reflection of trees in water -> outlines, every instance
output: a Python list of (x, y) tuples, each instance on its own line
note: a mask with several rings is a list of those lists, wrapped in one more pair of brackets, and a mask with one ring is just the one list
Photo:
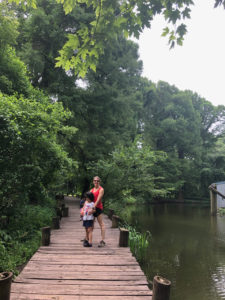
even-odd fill
[(172, 281), (171, 300), (200, 300), (198, 299), (211, 300), (224, 299), (225, 283), (225, 217), (210, 218), (209, 208), (204, 208), (194, 205), (148, 205), (141, 207), (129, 208), (131, 219), (138, 224), (139, 230), (149, 230), (153, 237), (149, 247), (146, 261), (142, 267), (151, 281), (156, 273), (165, 277)]
[(211, 280), (212, 280), (215, 291), (219, 298), (217, 299), (225, 299), (225, 254), (224, 256), (225, 250), (225, 217), (218, 216), (216, 217), (211, 217), (211, 228), (212, 232), (214, 235), (214, 259), (216, 260), (217, 264), (215, 264), (215, 269), (212, 270), (211, 275)]
[(225, 267), (223, 264), (222, 266), (218, 266), (216, 269), (216, 272), (212, 274), (212, 281), (214, 282), (214, 286), (216, 291), (215, 291), (219, 298), (217, 299), (225, 299)]

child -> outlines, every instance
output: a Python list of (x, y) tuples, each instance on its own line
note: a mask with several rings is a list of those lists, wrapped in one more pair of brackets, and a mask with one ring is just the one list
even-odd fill
[(85, 194), (86, 200), (82, 209), (82, 211), (81, 213), (83, 217), (83, 226), (85, 227), (86, 235), (86, 239), (84, 242), (84, 247), (92, 247), (92, 241), (93, 223), (94, 218), (93, 214), (95, 211), (94, 202), (94, 197), (93, 193), (89, 192), (88, 192)]

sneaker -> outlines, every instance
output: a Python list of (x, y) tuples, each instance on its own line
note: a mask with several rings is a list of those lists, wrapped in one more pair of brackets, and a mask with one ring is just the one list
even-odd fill
[(104, 247), (105, 246), (105, 242), (103, 240), (101, 241), (100, 242), (98, 246), (99, 247)]
[(88, 241), (85, 245), (84, 243), (84, 247), (92, 247), (92, 243), (91, 245)]
[(87, 240), (85, 239), (84, 238), (83, 245), (85, 248), (87, 244), (89, 244)]

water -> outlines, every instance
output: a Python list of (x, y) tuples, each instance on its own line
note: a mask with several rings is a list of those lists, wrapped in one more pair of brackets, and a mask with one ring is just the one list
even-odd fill
[(152, 234), (152, 239), (143, 268), (147, 275), (152, 280), (155, 275), (159, 275), (169, 279), (172, 283), (170, 300), (218, 300), (225, 299), (225, 217), (211, 217), (209, 207), (203, 207), (198, 205), (184, 204), (162, 204), (158, 205), (141, 206), (129, 209), (126, 213), (133, 224), (142, 232), (149, 230)]

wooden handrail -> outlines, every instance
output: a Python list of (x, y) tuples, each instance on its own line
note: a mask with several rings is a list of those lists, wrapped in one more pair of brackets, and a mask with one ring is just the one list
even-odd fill
[(218, 190), (217, 192), (216, 185), (215, 184), (211, 184), (208, 188), (219, 195), (224, 199), (225, 199), (225, 195), (221, 194)]

